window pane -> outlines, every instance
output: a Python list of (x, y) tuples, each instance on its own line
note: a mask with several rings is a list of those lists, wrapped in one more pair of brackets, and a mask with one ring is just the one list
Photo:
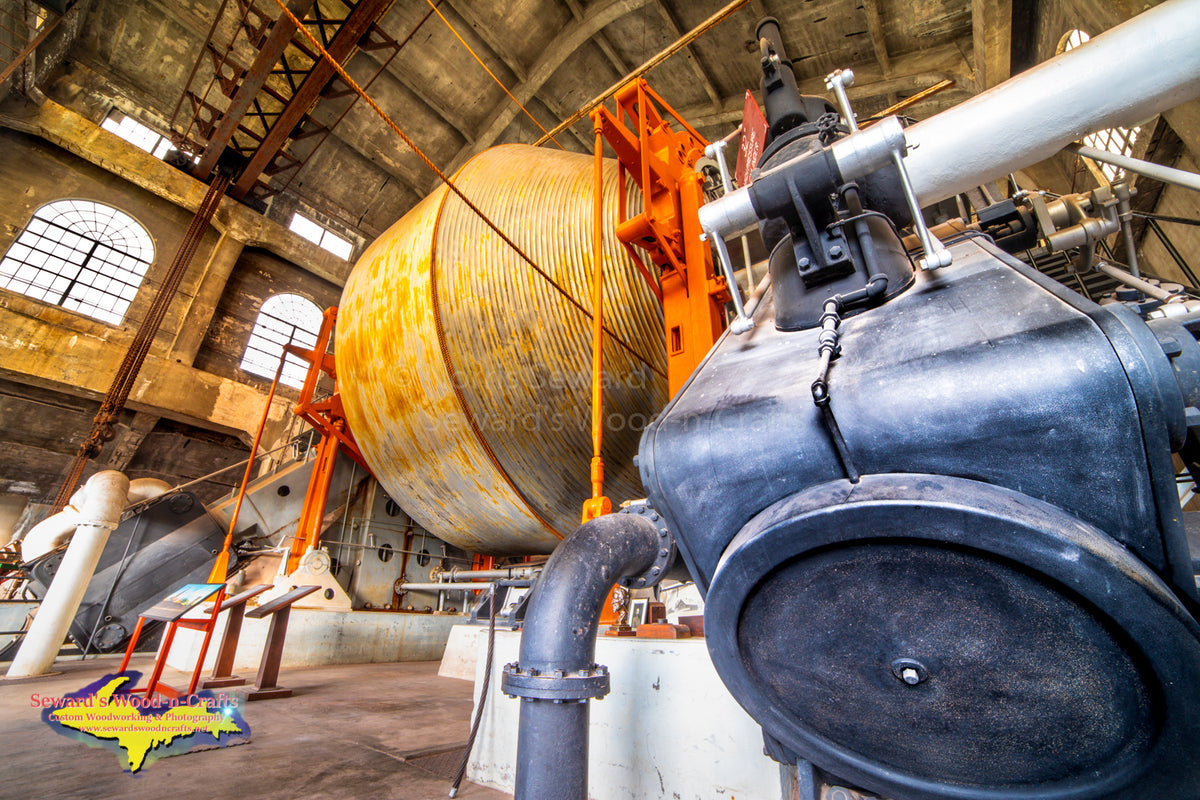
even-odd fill
[[(321, 310), (309, 300), (292, 293), (272, 296), (263, 303), (257, 318), (240, 367), (253, 374), (273, 379), (286, 343), (308, 349), (314, 347), (322, 322)], [(308, 364), (288, 354), (280, 379), (281, 383), (296, 388), (302, 386), (308, 370)]]
[(46, 302), (52, 302), (112, 324), (120, 323), (154, 255), (154, 245), (144, 228), (131, 217), (117, 209), (88, 200), (60, 200), (39, 209), (0, 263), (0, 286)]

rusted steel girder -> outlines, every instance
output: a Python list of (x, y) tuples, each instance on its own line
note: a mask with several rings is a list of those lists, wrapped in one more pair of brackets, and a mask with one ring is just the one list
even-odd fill
[[(212, 172), (219, 158), (231, 140), (240, 122), (269, 77), (273, 68), (289, 45), (297, 28), (286, 15), (282, 15), (273, 26), (267, 39), (249, 70), (241, 80), (240, 84), (206, 146), (194, 171), (198, 177), (205, 178)], [(287, 7), (298, 17), (304, 17), (316, 0), (292, 0)]]
[[(322, 58), (316, 62), (303, 82), (283, 109), (229, 193), (236, 197), (244, 197), (254, 185), (258, 178), (279, 153), (298, 125), (311, 109), (336, 71), (326, 58)], [(393, 0), (360, 0), (339, 28), (326, 49), (329, 55), (340, 64), (347, 62), (371, 27), (391, 6)]]

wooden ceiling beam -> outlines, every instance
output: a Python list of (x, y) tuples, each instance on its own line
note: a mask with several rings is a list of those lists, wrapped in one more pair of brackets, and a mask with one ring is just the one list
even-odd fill
[[(869, 34), (876, 59), (885, 77), (891, 77), (892, 73), (891, 61), (886, 42), (880, 8), (880, 0), (864, 0), (864, 10), (867, 20)], [(897, 99), (895, 93), (888, 93), (887, 102), (889, 106), (895, 104)]]
[[(690, 44), (685, 47), (687, 63), (711, 100), (714, 110), (720, 110), (722, 102), (721, 95), (702, 63), (694, 45)], [(654, 4), (661, 18), (665, 24), (673, 40), (677, 40), (683, 36), (685, 32), (671, 10), (663, 0), (655, 0)]]
[[(510, 90), (520, 103), (527, 104), (563, 64), (575, 54), (582, 45), (610, 23), (654, 0), (597, 0), (589, 6), (585, 19), (567, 25), (553, 40), (538, 60), (528, 71), (528, 76), (522, 83)], [(521, 110), (506, 96), (484, 123), (474, 141), (465, 145), (443, 170), (450, 175), (470, 157), (495, 143)], [(431, 188), (435, 187), (439, 181), (433, 181)]]
[(985, 91), (1008, 79), (1011, 69), (1012, 27), (1012, 0), (971, 0), (972, 20), (972, 34), (976, 76), (977, 91)]

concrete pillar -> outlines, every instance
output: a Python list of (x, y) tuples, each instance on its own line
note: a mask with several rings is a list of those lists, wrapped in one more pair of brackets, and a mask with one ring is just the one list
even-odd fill
[(245, 243), (223, 232), (207, 262), (195, 292), (189, 303), (171, 347), (170, 357), (188, 366), (193, 364), (216, 311), (217, 305), (232, 272), (245, 247)]
[(79, 517), (80, 522), (59, 568), (7, 674), (9, 678), (28, 677), (44, 674), (49, 671), (67, 634), (111, 531), (117, 527), (129, 491), (129, 479), (118, 471), (103, 471), (92, 476), (85, 485), (86, 491)]

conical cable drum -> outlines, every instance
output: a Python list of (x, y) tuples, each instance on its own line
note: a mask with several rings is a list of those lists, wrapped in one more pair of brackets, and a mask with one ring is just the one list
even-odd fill
[[(579, 525), (582, 503), (589, 495), (591, 372), (591, 283), (593, 272), (593, 157), (509, 144), (485, 151), (466, 163), (454, 183), (554, 281), (540, 275), (457, 197), (442, 185), (368, 247), (348, 279), (340, 305), (336, 341), (337, 368), (347, 419), (368, 463), (390, 496), (423, 526), (448, 542), (478, 553), (515, 554), (546, 553)], [(604, 176), (605, 463), (607, 495), (617, 501), (645, 496), (632, 461), (642, 430), (666, 403), (666, 360), (659, 303), (615, 237), (618, 194), (616, 161), (605, 161)], [(640, 191), (629, 187), (630, 214), (640, 211)]]

